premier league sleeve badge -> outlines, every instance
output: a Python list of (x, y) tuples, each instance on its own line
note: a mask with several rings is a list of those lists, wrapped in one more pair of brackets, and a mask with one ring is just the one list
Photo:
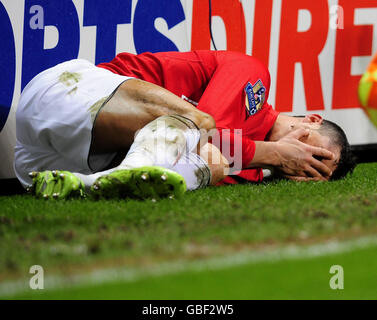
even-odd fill
[(261, 80), (259, 79), (253, 86), (249, 81), (247, 84), (244, 90), (245, 90), (245, 101), (246, 111), (248, 116), (252, 116), (256, 114), (262, 107), (265, 101), (265, 94), (266, 90)]

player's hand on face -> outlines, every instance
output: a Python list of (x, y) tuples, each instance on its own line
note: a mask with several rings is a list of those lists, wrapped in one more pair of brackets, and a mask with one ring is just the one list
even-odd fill
[(333, 153), (326, 149), (309, 145), (299, 141), (309, 135), (309, 130), (301, 128), (291, 132), (278, 141), (277, 142), (277, 152), (279, 160), (279, 164), (276, 169), (282, 176), (291, 180), (300, 181), (322, 181), (329, 180), (332, 174), (332, 170), (317, 158), (333, 160), (335, 156)]
[(85, 188), (84, 184), (81, 179), (77, 177), (70, 172), (66, 171), (59, 171), (55, 170), (53, 171), (33, 172), (29, 173), (30, 178), (33, 180), (33, 184), (28, 188), (28, 192), (34, 195), (38, 198), (51, 199), (56, 199), (79, 198), (85, 197)]

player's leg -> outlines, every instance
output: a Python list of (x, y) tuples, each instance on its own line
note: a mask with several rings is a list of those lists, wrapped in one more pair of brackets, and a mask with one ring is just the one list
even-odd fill
[[(25, 187), (33, 182), (34, 190), (38, 190), (40, 196), (56, 196), (69, 195), (69, 189), (74, 195), (78, 186), (81, 191), (83, 184), (78, 177), (67, 172), (51, 172), (57, 168), (85, 174), (91, 166), (87, 164), (87, 145), (91, 145), (97, 152), (92, 155), (108, 159), (116, 151), (127, 149), (134, 136), (134, 132), (146, 122), (161, 114), (173, 114), (180, 112), (185, 116), (166, 116), (163, 121), (173, 134), (176, 144), (171, 143), (167, 150), (179, 158), (180, 151), (196, 144), (198, 130), (193, 121), (206, 128), (213, 127), (213, 119), (162, 88), (134, 80), (134, 85), (123, 91), (124, 82), (115, 93), (106, 99), (106, 91), (112, 87), (117, 87), (116, 83), (124, 81), (124, 77), (113, 79), (114, 75), (79, 61), (72, 61), (53, 68), (36, 77), (26, 89), (22, 98), (23, 102), (19, 108), (18, 126), (24, 134), (18, 136), (18, 141), (15, 164), (17, 175)], [(96, 149), (97, 136), (105, 138), (107, 150)], [(41, 103), (39, 97), (47, 86), (54, 89), (48, 89), (48, 103)], [(150, 163), (148, 157), (141, 158), (137, 146), (133, 150), (133, 156), (138, 155), (139, 163)], [(106, 86), (102, 86), (99, 80), (107, 77)], [(100, 114), (97, 114), (103, 103), (109, 100)], [(32, 135), (40, 137), (40, 131), (44, 133), (43, 139), (34, 139)], [(43, 127), (47, 122), (56, 124), (50, 128)], [(83, 95), (90, 91), (91, 95), (85, 94), (85, 105), (81, 105)], [(102, 170), (108, 165), (98, 165), (97, 170)], [(38, 117), (30, 116), (27, 112), (38, 113)], [(30, 123), (30, 119), (41, 119), (36, 123)], [(95, 129), (92, 131), (92, 123), (96, 118)], [(110, 121), (109, 131), (103, 130)], [(42, 174), (35, 171), (48, 170)], [(31, 145), (30, 140), (39, 145)], [(191, 135), (189, 130), (195, 127)], [(90, 138), (94, 130), (95, 137)], [(61, 113), (64, 109), (63, 118)]]
[[(36, 195), (45, 198), (64, 198), (70, 195), (80, 195), (76, 191), (78, 185), (82, 194), (83, 184), (87, 192), (96, 180), (96, 184), (92, 188), (90, 192), (98, 197), (118, 197), (151, 198), (174, 197), (181, 195), (186, 189), (184, 179), (177, 173), (168, 169), (174, 167), (182, 154), (187, 154), (197, 146), (200, 134), (193, 122), (185, 117), (175, 115), (173, 116), (162, 116), (147, 125), (139, 131), (127, 156), (120, 165), (112, 169), (89, 175), (77, 173), (72, 174), (68, 172), (50, 171), (39, 173), (32, 173), (34, 185), (33, 190)], [(208, 184), (209, 180), (198, 185)], [(67, 192), (70, 187), (72, 192)]]
[(27, 188), (27, 191), (32, 194), (39, 198), (49, 199), (50, 198), (58, 199), (75, 198), (82, 198), (86, 197), (85, 186), (83, 182), (80, 178), (81, 174), (74, 174), (68, 171), (56, 170), (48, 170), (40, 172), (34, 171), (29, 173), (29, 176), (32, 182)]
[(229, 163), (228, 161), (221, 152), (216, 146), (210, 143), (206, 143), (200, 147), (200, 151), (198, 153), (202, 159), (206, 162), (211, 172), (211, 179), (209, 185), (213, 186), (225, 178), (229, 174), (230, 170)]
[(98, 174), (99, 176), (94, 183), (90, 192), (98, 198), (111, 198), (115, 197), (122, 198), (126, 197), (147, 198), (158, 198), (169, 197), (171, 198), (179, 196), (187, 190), (196, 190), (211, 185), (215, 185), (227, 176), (229, 171), (229, 164), (218, 148), (208, 142), (203, 147), (199, 147), (193, 151), (184, 153), (175, 165), (170, 170), (162, 167), (155, 166), (151, 166), (129, 169), (129, 166), (138, 167), (138, 162), (133, 163), (134, 158), (130, 160), (127, 156), (123, 163), (118, 167), (110, 170), (110, 173), (98, 173), (89, 177), (92, 181)]
[(187, 190), (185, 180), (182, 176), (174, 171), (158, 166), (146, 166), (130, 169), (118, 169), (109, 174), (100, 176), (95, 182), (91, 188), (91, 196), (97, 199), (106, 198), (128, 198), (145, 199), (176, 198), (184, 194)]
[(202, 147), (198, 146), (198, 149), (192, 152), (185, 154), (172, 169), (173, 170), (178, 173), (185, 179), (188, 190), (196, 190), (211, 185), (215, 185), (226, 177), (229, 172), (229, 163), (217, 147), (210, 143), (205, 143)]
[[(33, 191), (39, 196), (46, 198), (63, 198), (71, 194), (67, 192), (70, 183), (73, 187), (72, 194), (77, 196), (76, 185), (85, 185), (87, 191), (98, 178), (97, 182), (92, 189), (92, 193), (98, 196), (108, 197), (112, 196), (123, 197), (152, 197), (179, 196), (185, 189), (182, 177), (174, 172), (166, 169), (173, 168), (182, 154), (189, 154), (199, 142), (200, 134), (192, 121), (180, 116), (163, 116), (153, 121), (139, 131), (127, 156), (120, 165), (115, 168), (89, 175), (76, 173), (72, 175), (67, 172), (61, 173), (56, 171), (39, 173), (35, 172), (31, 174), (33, 178)], [(133, 170), (141, 166), (143, 170)], [(74, 177), (78, 178), (79, 182), (75, 181)]]
[(136, 79), (132, 79), (122, 84), (100, 110), (95, 121), (89, 162), (92, 156), (97, 154), (117, 152), (130, 149), (125, 160), (121, 163), (112, 163), (120, 169), (125, 169), (144, 166), (161, 166), (170, 170), (185, 152), (189, 152), (197, 146), (200, 136), (215, 126), (213, 118), (207, 114), (197, 110), (194, 106), (161, 87)]
[[(101, 157), (98, 167), (93, 170), (88, 163), (88, 157), (92, 138), (93, 124), (99, 108), (121, 83), (130, 79), (129, 78), (117, 75), (95, 66), (87, 61), (81, 60), (71, 60), (44, 71), (31, 80), (22, 92), (16, 114), (17, 142), (15, 149), (15, 171), (18, 178), (25, 188), (32, 184), (32, 177), (28, 176), (30, 172), (53, 170), (57, 169), (88, 174), (104, 167), (110, 162), (114, 154), (106, 154)], [(49, 175), (45, 180), (52, 181), (53, 176)]]
[[(139, 198), (151, 198), (176, 197), (184, 193), (187, 185), (187, 190), (196, 190), (211, 185), (215, 185), (226, 177), (229, 172), (229, 164), (218, 148), (210, 143), (206, 143), (202, 146), (198, 145), (193, 151), (185, 152), (176, 163), (172, 166), (170, 171), (166, 166), (171, 166), (171, 162), (165, 162), (165, 167), (157, 166), (144, 166), (143, 159), (140, 162), (137, 157), (133, 157), (134, 153), (129, 154), (119, 166), (109, 170), (86, 176), (78, 174), (75, 175), (80, 177), (87, 187), (91, 186), (91, 193), (98, 197), (116, 197), (123, 198), (129, 196)], [(153, 141), (153, 134), (148, 138)]]
[(186, 191), (186, 185), (188, 190), (196, 190), (211, 185), (215, 185), (229, 174), (229, 164), (218, 148), (208, 142), (202, 146), (198, 145), (193, 151), (184, 153), (171, 170), (157, 166), (145, 166), (135, 158), (126, 157), (120, 166), (104, 171), (89, 175), (59, 171), (48, 171), (40, 173), (31, 173), (34, 180), (35, 195), (46, 198), (64, 198), (68, 196), (83, 196), (85, 187), (86, 193), (90, 193), (97, 198), (124, 198), (128, 197), (145, 199), (150, 198), (178, 197)]
[(82, 178), (86, 185), (96, 180), (91, 189), (91, 193), (97, 197), (118, 197), (122, 198), (126, 197), (149, 198), (175, 197), (181, 195), (186, 189), (185, 181), (182, 176), (171, 170), (183, 155), (187, 154), (197, 147), (200, 137), (200, 133), (195, 124), (190, 120), (184, 117), (177, 115), (170, 116), (162, 116), (149, 123), (138, 132), (132, 145), (125, 159), (116, 167), (107, 171), (88, 176)]
[(162, 116), (167, 116), (164, 121), (168, 121), (166, 127), (174, 126), (178, 123), (174, 119), (169, 120), (168, 116), (178, 115), (184, 117), (183, 122), (189, 129), (203, 129), (208, 131), (215, 127), (215, 123), (212, 117), (205, 113), (200, 111), (192, 105), (162, 87), (143, 81), (136, 79), (131, 79), (120, 86), (113, 95), (100, 110), (96, 118), (93, 133), (93, 139), (91, 149), (92, 154), (115, 152), (126, 149), (127, 151), (133, 143), (136, 133), (154, 120)]
[(68, 171), (50, 170), (39, 172), (31, 172), (30, 176), (33, 180), (33, 184), (27, 190), (39, 198), (50, 199), (83, 198), (88, 195), (97, 198), (129, 198), (144, 199), (149, 198), (153, 199), (166, 198), (173, 198), (181, 196), (186, 190), (186, 184), (184, 178), (176, 172), (162, 167), (154, 166), (143, 167), (130, 169), (114, 169), (89, 175), (85, 175), (78, 173), (72, 173)]

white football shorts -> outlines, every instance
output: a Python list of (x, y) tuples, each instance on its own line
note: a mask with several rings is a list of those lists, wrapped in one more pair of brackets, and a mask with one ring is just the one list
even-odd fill
[(26, 86), (22, 93), (16, 115), (16, 123), (17, 143), (15, 149), (15, 171), (18, 178), (24, 186), (28, 186), (32, 182), (27, 173), (33, 171), (56, 170), (65, 170), (85, 174), (90, 174), (101, 170), (108, 166), (116, 154), (108, 154), (89, 156), (94, 122), (100, 109), (122, 83), (131, 78), (115, 74), (105, 69), (97, 67), (93, 64), (85, 60), (76, 59), (62, 63), (39, 74)]

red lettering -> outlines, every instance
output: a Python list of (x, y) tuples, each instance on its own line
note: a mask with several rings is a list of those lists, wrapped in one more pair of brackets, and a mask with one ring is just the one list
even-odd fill
[[(326, 43), (329, 23), (329, 10), (327, 0), (283, 0), (282, 5), (279, 53), (278, 64), (276, 101), (276, 110), (283, 112), (291, 112), (293, 103), (294, 71), (296, 62), (301, 62), (302, 66), (307, 108), (309, 110), (324, 110), (324, 104), (320, 73), (318, 56)], [(309, 30), (302, 32), (298, 32), (297, 28), (298, 22), (298, 13), (301, 8), (310, 11), (312, 19), (312, 24)]]
[(252, 55), (256, 57), (262, 61), (267, 68), (269, 65), (269, 58), (270, 44), (271, 30), (272, 12), (273, 0), (256, 0), (255, 6), (254, 23), (253, 45), (252, 50)]
[[(212, 3), (212, 16), (219, 16), (223, 19), (226, 31), (227, 45), (227, 50), (237, 51), (246, 53), (246, 33), (244, 12), (240, 0), (214, 0)], [(198, 0), (194, 0), (193, 6), (192, 23), (192, 35), (191, 50), (206, 50), (210, 49), (211, 39), (210, 41), (209, 18), (209, 12), (208, 1)]]
[(360, 76), (351, 75), (351, 65), (352, 57), (357, 56), (365, 56), (372, 55), (373, 29), (372, 25), (356, 26), (354, 24), (355, 8), (362, 8), (377, 7), (377, 0), (339, 0), (339, 5), (344, 9), (344, 29), (337, 29), (335, 58), (332, 109), (355, 108), (359, 107), (357, 91)]

